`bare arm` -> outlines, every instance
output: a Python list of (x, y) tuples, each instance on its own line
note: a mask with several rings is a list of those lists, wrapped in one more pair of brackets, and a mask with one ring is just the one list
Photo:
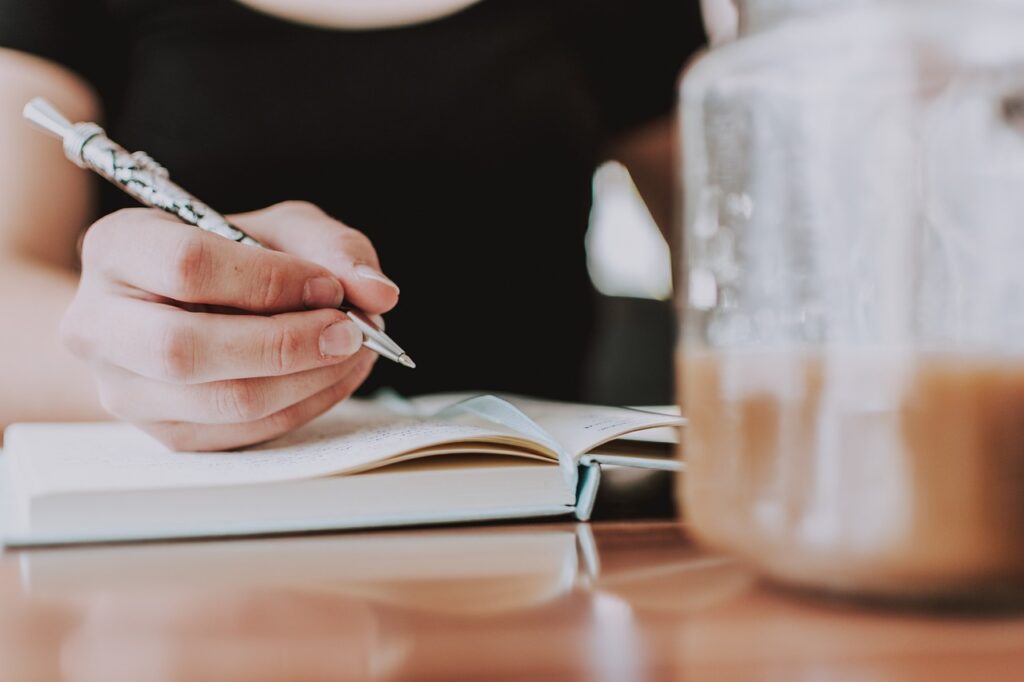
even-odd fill
[(22, 105), (34, 96), (43, 95), (81, 121), (99, 119), (98, 101), (87, 85), (70, 72), (46, 61), (0, 48), (0, 182), (0, 340), (0, 428), (17, 420), (87, 420), (108, 418), (100, 406), (90, 370), (60, 344), (57, 332), (61, 316), (74, 296), (77, 284), (75, 244), (81, 231), (90, 223), (94, 209), (93, 185), (89, 176), (63, 159), (59, 143), (31, 130), (21, 118)]
[[(249, 248), (187, 225), (157, 210), (128, 209), (94, 221), (93, 177), (63, 160), (59, 144), (29, 129), (21, 119), (22, 105), (36, 94), (48, 97), (74, 119), (98, 120), (98, 103), (88, 86), (61, 68), (32, 57), (0, 49), (0, 241), (0, 425), (27, 420), (85, 420), (106, 418), (108, 412), (139, 426), (176, 449), (226, 449), (266, 440), (294, 429), (351, 395), (369, 373), (377, 355), (362, 347), (363, 335), (338, 307), (344, 298), (371, 315), (387, 312), (398, 302), (398, 287), (382, 274), (375, 248), (365, 236), (308, 204), (289, 202), (231, 218), (273, 250)], [(80, 275), (75, 273), (77, 237), (90, 222), (83, 242)]]

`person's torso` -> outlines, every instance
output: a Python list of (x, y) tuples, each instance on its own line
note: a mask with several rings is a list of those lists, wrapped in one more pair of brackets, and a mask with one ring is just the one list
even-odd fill
[[(111, 134), (128, 148), (145, 150), (166, 166), (179, 183), (222, 212), (248, 211), (288, 199), (308, 200), (368, 235), (377, 247), (385, 272), (402, 286), (401, 302), (388, 318), (388, 330), (420, 363), (415, 372), (379, 362), (367, 388), (386, 384), (407, 393), (452, 389), (496, 389), (567, 398), (578, 397), (582, 359), (591, 328), (591, 292), (585, 269), (583, 239), (590, 203), (590, 178), (605, 142), (593, 99), (559, 3), (548, 0), (487, 0), (450, 16), (405, 28), (359, 31), (316, 28), (265, 15), (230, 0), (106, 0), (126, 39), (104, 91)], [(104, 211), (132, 204), (111, 188), (103, 193)]]

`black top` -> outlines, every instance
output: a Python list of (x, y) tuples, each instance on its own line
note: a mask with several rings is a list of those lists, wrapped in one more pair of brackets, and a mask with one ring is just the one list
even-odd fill
[[(264, 15), (231, 0), (0, 0), (0, 44), (53, 59), (84, 75), (100, 92), (111, 137), (130, 149), (143, 149), (168, 167), (177, 182), (223, 213), (248, 211), (288, 199), (307, 199), (372, 238), (386, 273), (402, 286), (401, 303), (388, 317), (388, 331), (420, 364), (414, 372), (380, 361), (367, 388), (386, 384), (406, 393), (466, 389), (504, 390), (569, 399), (580, 398), (583, 360), (592, 328), (593, 295), (586, 272), (583, 242), (591, 201), (591, 176), (612, 137), (671, 111), (681, 65), (704, 41), (697, 0), (486, 0), (448, 17), (410, 27), (360, 31), (320, 29)], [(134, 204), (115, 188), (103, 188), (103, 212)]]

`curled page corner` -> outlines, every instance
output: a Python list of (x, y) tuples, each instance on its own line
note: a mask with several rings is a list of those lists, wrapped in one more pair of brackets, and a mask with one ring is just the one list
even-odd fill
[(577, 465), (572, 455), (544, 429), (532, 419), (509, 401), (493, 395), (482, 395), (466, 399), (439, 411), (435, 416), (441, 419), (449, 419), (464, 415), (471, 415), (514, 431), (546, 446), (558, 455), (558, 461), (569, 490), (576, 490), (578, 481)]

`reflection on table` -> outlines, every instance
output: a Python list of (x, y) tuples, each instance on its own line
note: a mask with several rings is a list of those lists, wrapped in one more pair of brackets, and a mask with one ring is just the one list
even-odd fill
[(787, 594), (760, 584), (742, 566), (692, 545), (683, 525), (668, 521), (639, 523), (553, 524), (453, 528), (211, 542), (192, 542), (53, 549), (4, 554), (0, 559), (0, 663), (3, 680), (182, 680), (594, 679), (599, 680), (692, 679), (1017, 679), (1014, 671), (1024, 670), (1024, 614), (980, 615), (889, 612)]

